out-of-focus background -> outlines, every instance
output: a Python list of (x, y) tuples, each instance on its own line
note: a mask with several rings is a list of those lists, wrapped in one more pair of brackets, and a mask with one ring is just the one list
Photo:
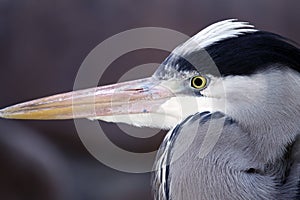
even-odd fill
[[(120, 32), (134, 28), (149, 26), (170, 28), (184, 33), (191, 36), (209, 24), (223, 19), (232, 18), (249, 21), (258, 28), (278, 33), (300, 43), (300, 0), (253, 0), (249, 1), (231, 0), (191, 0), (187, 1), (171, 0), (162, 1), (114, 0), (0, 0), (0, 107), (6, 106), (32, 99), (72, 90), (77, 71), (87, 54), (98, 44), (109, 37)], [(133, 174), (116, 171), (103, 165), (91, 156), (80, 141), (72, 120), (62, 121), (36, 121), (4, 120), (0, 119), (0, 199), (7, 200), (104, 200), (130, 200), (151, 199), (150, 174)], [(100, 81), (100, 84), (107, 84), (116, 82), (124, 73), (135, 66), (146, 63), (161, 62), (168, 53), (154, 50), (144, 51), (140, 50), (123, 56), (113, 63)], [(110, 132), (115, 143), (134, 152), (147, 152), (157, 149), (165, 131), (140, 143), (125, 135), (115, 124), (101, 123)]]

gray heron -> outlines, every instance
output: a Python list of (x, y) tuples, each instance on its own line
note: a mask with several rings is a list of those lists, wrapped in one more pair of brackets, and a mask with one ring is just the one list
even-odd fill
[[(214, 24), (206, 28), (175, 49), (149, 78), (65, 93), (26, 102), (5, 108), (0, 111), (1, 118), (28, 119), (61, 119), (84, 118), (126, 123), (137, 126), (155, 127), (170, 130), (161, 145), (155, 166), (155, 173), (153, 181), (154, 195), (157, 200), (183, 199), (188, 200), (252, 200), (299, 199), (300, 173), (299, 144), (300, 120), (300, 49), (290, 41), (276, 34), (258, 30), (248, 23), (231, 20), (226, 20)], [(220, 126), (220, 123), (222, 128), (211, 150), (201, 157), (199, 153), (201, 146), (207, 138), (207, 130)], [(218, 69), (212, 71), (213, 65)]]

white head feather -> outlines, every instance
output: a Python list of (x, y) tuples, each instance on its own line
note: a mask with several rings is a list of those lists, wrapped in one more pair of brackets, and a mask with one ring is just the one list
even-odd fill
[(213, 24), (204, 29), (192, 37), (184, 43), (176, 48), (173, 52), (174, 53), (178, 55), (184, 55), (189, 53), (192, 51), (196, 51), (210, 46), (220, 41), (231, 38), (237, 37), (246, 33), (249, 33), (259, 31), (255, 29), (253, 25), (252, 25), (247, 22), (240, 22), (236, 20), (238, 19), (229, 19), (227, 20), (221, 21)]

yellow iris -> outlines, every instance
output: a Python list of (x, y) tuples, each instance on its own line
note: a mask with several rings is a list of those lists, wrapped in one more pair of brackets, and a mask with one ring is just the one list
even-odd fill
[(201, 76), (196, 76), (192, 78), (191, 81), (191, 86), (196, 89), (202, 89), (206, 86), (207, 82), (207, 79), (205, 77)]

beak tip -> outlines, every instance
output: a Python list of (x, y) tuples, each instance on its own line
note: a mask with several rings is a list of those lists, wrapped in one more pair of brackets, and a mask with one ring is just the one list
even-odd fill
[(4, 109), (0, 109), (0, 118), (7, 118), (5, 117), (5, 113)]
[(1, 109), (0, 110), (0, 118), (7, 118), (6, 113), (5, 115), (6, 111), (5, 113), (5, 108)]
[(0, 109), (0, 119), (9, 119), (14, 118), (12, 113), (10, 111), (9, 107), (4, 108)]

